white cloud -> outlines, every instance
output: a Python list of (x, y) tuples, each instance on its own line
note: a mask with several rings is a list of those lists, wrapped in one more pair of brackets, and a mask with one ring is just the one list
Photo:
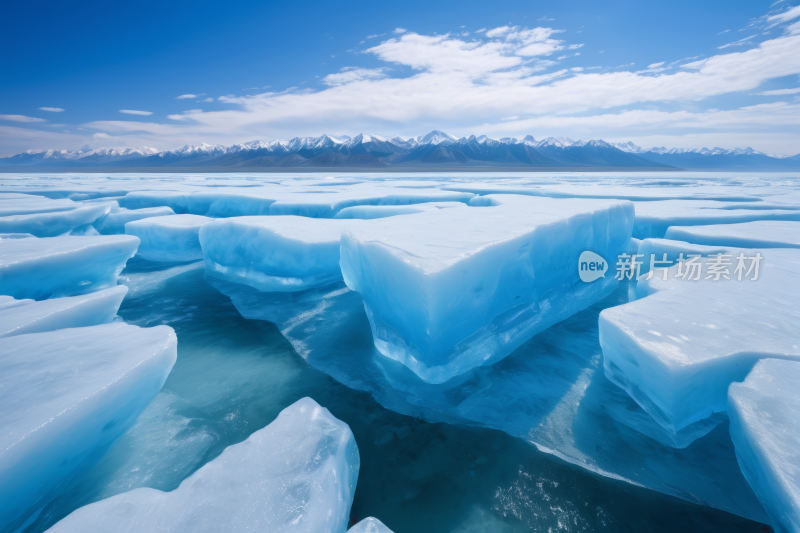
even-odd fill
[(578, 49), (584, 46), (584, 44), (572, 44), (574, 45), (570, 45), (567, 47), (569, 50), (573, 50)]
[[(202, 103), (209, 103), (214, 101), (214, 99), (210, 97), (199, 101), (197, 102)], [(257, 88), (256, 88), (257, 90), (259, 89)]]
[(502, 26), (486, 31), (486, 36), (491, 38), (504, 36), (506, 34), (511, 30), (511, 26)]
[(723, 49), (734, 46), (738, 46), (748, 44), (753, 44), (749, 42), (750, 40), (757, 36), (758, 35), (752, 35), (750, 36), (734, 42), (723, 45), (718, 47), (718, 49)]
[(393, 33), (398, 34), (402, 34), (407, 32), (407, 30), (403, 28), (397, 27), (393, 32)]
[(385, 35), (385, 33), (381, 33), (383, 34), (375, 34), (366, 36), (365, 39), (368, 39), (366, 40), (377, 38)]
[(727, 29), (715, 35), (718, 36), (731, 31), (732, 30)]
[(765, 91), (757, 94), (764, 96), (776, 96), (791, 95), (800, 93), (800, 88), (791, 88), (789, 89), (784, 89)]
[(150, 115), (153, 113), (148, 111), (134, 110), (119, 110), (120, 113), (134, 115)]
[(482, 33), (486, 31), (486, 28), (482, 28), (478, 30), (474, 33)]
[(367, 80), (383, 79), (386, 75), (383, 68), (372, 69), (349, 67), (344, 67), (339, 73), (329, 74), (322, 79), (323, 83), (330, 86), (337, 86)]
[(92, 138), (95, 140), (107, 140), (113, 138), (109, 135), (101, 132), (102, 133), (97, 133), (93, 134)]
[(2, 114), (4, 115), (0, 115), (0, 120), (10, 121), (17, 122), (45, 122), (46, 119), (24, 116), (25, 115), (6, 115)]
[(767, 21), (771, 23), (778, 24), (792, 20), (800, 16), (800, 5), (791, 8), (781, 13), (773, 15), (767, 17)]
[(65, 110), (61, 108), (49, 107), (40, 107), (39, 110), (53, 112), (64, 112)]
[(662, 66), (667, 62), (663, 61), (661, 62), (648, 65), (647, 69), (654, 69)]
[(191, 94), (185, 94), (177, 97), (175, 98), (178, 99), (192, 99), (196, 98), (201, 95)]

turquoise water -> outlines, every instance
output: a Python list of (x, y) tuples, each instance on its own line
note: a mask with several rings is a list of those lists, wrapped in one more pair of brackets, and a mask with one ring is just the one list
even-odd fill
[[(25, 531), (43, 531), (71, 511), (88, 503), (139, 487), (173, 490), (191, 473), (255, 431), (270, 423), (284, 407), (308, 395), (351, 427), (359, 447), (362, 465), (351, 515), (353, 521), (375, 515), (397, 533), (415, 532), (620, 531), (650, 531), (757, 532), (766, 526), (713, 509), (692, 504), (591, 473), (536, 450), (532, 445), (497, 430), (438, 423), (401, 415), (381, 407), (369, 394), (352, 390), (305, 363), (272, 323), (242, 318), (229, 299), (206, 282), (201, 265), (163, 266), (132, 260), (123, 275), (131, 289), (118, 314), (127, 322), (141, 326), (170, 325), (178, 334), (178, 360), (161, 393), (130, 430), (112, 448), (87, 477), (60, 498), (48, 505)], [(370, 342), (368, 335), (353, 334), (352, 343)]]

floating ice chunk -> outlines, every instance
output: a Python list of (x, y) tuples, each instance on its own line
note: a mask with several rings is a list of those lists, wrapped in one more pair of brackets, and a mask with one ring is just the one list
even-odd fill
[(13, 306), (0, 304), (0, 337), (6, 337), (25, 334), (105, 324), (113, 320), (128, 289), (124, 286), (118, 286), (85, 295), (53, 299), (36, 302), (32, 300), (15, 300), (19, 305)]
[(797, 424), (800, 419), (800, 362), (767, 359), (758, 362), (743, 383), (731, 383), (728, 394), (728, 413), (730, 420), (730, 434), (735, 446), (737, 459), (744, 475), (764, 507), (776, 532), (787, 533), (800, 531), (800, 429)]
[(698, 226), (669, 227), (664, 238), (697, 244), (715, 246), (727, 246), (747, 248), (800, 248), (800, 222), (790, 221), (759, 221), (747, 223)]
[(751, 204), (731, 205), (710, 201), (675, 200), (648, 202), (636, 202), (636, 219), (633, 236), (640, 239), (651, 238), (663, 238), (670, 226), (693, 226), (742, 223), (765, 220), (782, 221), (800, 221), (800, 211), (791, 208), (762, 210), (750, 209)]
[(4, 382), (0, 390), (0, 466), (0, 526), (13, 530), (28, 516), (59, 494), (69, 489), (105, 452), (115, 439), (125, 432), (160, 390), (176, 360), (177, 339), (171, 327), (161, 326), (145, 329), (121, 323), (5, 337), (0, 344), (0, 374)]
[(207, 274), (230, 281), (245, 284), (263, 291), (297, 291), (319, 286), (323, 286), (343, 279), (339, 265), (340, 253), (340, 239), (342, 231), (364, 224), (359, 220), (324, 220), (295, 216), (268, 216), (264, 217), (240, 217), (216, 220), (204, 226), (199, 233)]
[(142, 242), (137, 253), (138, 256), (150, 261), (178, 262), (198, 260), (203, 258), (203, 253), (199, 239), (200, 227), (214, 219), (197, 215), (173, 215), (147, 218), (127, 223), (125, 227), (125, 234), (138, 236)]
[(381, 521), (373, 517), (369, 517), (362, 520), (348, 530), (348, 533), (393, 533), (389, 528), (384, 525)]
[(53, 200), (40, 196), (16, 193), (0, 193), (0, 217), (64, 211), (72, 210), (81, 205), (71, 200), (64, 199), (58, 200)]
[(128, 259), (135, 255), (140, 239), (131, 235), (86, 237), (71, 236), (35, 239), (0, 240), (0, 293), (19, 298), (43, 299), (83, 294), (116, 285), (117, 279)]
[(61, 211), (0, 217), (0, 233), (28, 233), (38, 237), (52, 237), (68, 233), (78, 227), (93, 223), (107, 215), (116, 204), (112, 203), (102, 203), (100, 204), (88, 205), (68, 210)]
[(370, 205), (349, 207), (341, 210), (336, 214), (334, 218), (339, 219), (371, 219), (388, 217), (407, 214), (412, 214), (457, 207), (465, 207), (465, 204), (460, 202), (436, 202), (432, 203), (428, 203), (398, 206), (374, 206)]
[(633, 222), (633, 205), (628, 202), (592, 200), (560, 200), (502, 195), (481, 197), (481, 202), (496, 207), (440, 210), (405, 217), (377, 220), (353, 228), (342, 235), (341, 267), (347, 285), (362, 295), (377, 349), (386, 356), (404, 364), (428, 383), (441, 383), (472, 368), (497, 362), (533, 335), (609, 294), (618, 285), (613, 276), (605, 276), (591, 283), (583, 283), (578, 276), (578, 259), (583, 251), (591, 250), (610, 261), (628, 246)]
[(35, 236), (28, 233), (0, 233), (0, 240), (15, 239), (32, 238)]
[(170, 492), (141, 488), (88, 505), (73, 512), (49, 530), (53, 533), (80, 532), (128, 532), (149, 531), (194, 533), (248, 530), (292, 532), (345, 532), (354, 495), (360, 462), (358, 449), (350, 428), (311, 399), (304, 398), (283, 410), (275, 421), (250, 436), (246, 441), (229, 447), (218, 457), (184, 480), (178, 488)]
[[(641, 278), (636, 289), (637, 295), (646, 297), (602, 312), (599, 321), (606, 376), (622, 388), (664, 428), (674, 433), (726, 409), (728, 384), (742, 380), (758, 359), (767, 357), (800, 358), (800, 310), (797, 305), (800, 294), (800, 251), (773, 249), (762, 253), (759, 279), (751, 282), (754, 272), (737, 282), (738, 249), (731, 257), (730, 280), (707, 280), (708, 258), (699, 282), (675, 279), (678, 266), (669, 268), (665, 282), (660, 272), (649, 279)], [(757, 252), (744, 250), (754, 257)], [(685, 274), (689, 267), (682, 265)]]
[(146, 218), (174, 215), (175, 214), (171, 208), (167, 207), (157, 207), (153, 208), (148, 208), (131, 210), (125, 209), (110, 213), (104, 218), (93, 225), (100, 234), (121, 234), (125, 233), (125, 224), (134, 221)]

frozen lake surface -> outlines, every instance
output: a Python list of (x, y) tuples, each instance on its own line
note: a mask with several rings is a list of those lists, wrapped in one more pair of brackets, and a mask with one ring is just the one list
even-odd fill
[[(374, 516), (396, 533), (492, 531), (759, 531), (770, 520), (738, 466), (724, 405), (680, 427), (666, 427), (646, 399), (662, 393), (642, 386), (640, 395), (627, 391), (636, 376), (624, 368), (609, 381), (598, 323), (603, 310), (636, 305), (650, 297), (633, 281), (614, 282), (614, 268), (590, 290), (552, 275), (575, 254), (559, 258), (556, 251), (594, 249), (615, 263), (617, 255), (644, 250), (673, 254), (708, 247), (704, 254), (762, 250), (765, 288), (773, 286), (769, 265), (791, 273), (797, 249), (779, 253), (738, 242), (659, 244), (669, 229), (763, 223), (785, 233), (758, 236), (769, 243), (791, 242), (800, 221), (800, 175), (627, 173), (623, 174), (328, 175), (278, 174), (0, 175), (0, 208), (11, 212), (24, 193), (24, 213), (9, 214), (8, 227), (30, 239), (85, 239), (95, 247), (103, 233), (121, 233), (109, 217), (126, 220), (146, 251), (124, 262), (128, 248), (95, 252), (79, 247), (76, 266), (93, 252), (104, 266), (86, 286), (75, 275), (63, 291), (36, 292), (43, 278), (11, 270), (20, 298), (71, 297), (118, 283), (128, 288), (115, 319), (140, 328), (170, 326), (177, 336), (177, 359), (160, 391), (131, 426), (79, 479), (0, 531), (43, 531), (82, 506), (142, 487), (171, 491), (228, 447), (243, 442), (300, 399), (309, 397), (351, 428), (361, 459), (349, 524)], [(462, 286), (479, 286), (493, 297), (458, 296), (458, 306), (472, 305), (467, 317), (484, 317), (471, 324), (447, 305), (458, 284), (448, 285), (453, 264), (466, 273)], [(800, 358), (795, 347), (765, 343), (765, 357)], [(398, 322), (398, 317), (414, 317), (421, 299), (433, 307), (422, 330), (419, 321)], [(420, 281), (403, 252), (415, 256), (420, 272), (444, 273), (438, 282)], [(392, 272), (395, 295), (386, 303), (377, 273)], [(528, 272), (517, 251), (547, 251)], [(334, 233), (349, 231), (338, 272), (340, 249), (328, 234), (336, 216)], [(429, 226), (424, 239), (407, 240), (414, 217)], [(494, 212), (514, 228), (494, 227), (491, 215), (469, 227), (468, 218)], [(788, 310), (776, 318), (790, 337), (799, 323)], [(529, 208), (539, 213), (554, 204), (552, 217), (531, 222)], [(450, 255), (428, 251), (449, 241), (460, 247)], [(790, 283), (772, 299), (792, 298), (800, 284)], [(396, 251), (392, 257), (367, 245), (375, 241)], [(516, 310), (515, 319), (497, 322), (498, 311)], [(70, 237), (57, 237), (42, 229), (55, 224)], [(302, 220), (276, 229), (273, 217)], [(9, 252), (4, 255), (0, 239), (0, 267), (14, 262)], [(470, 355), (489, 347), (493, 351), (481, 362)], [(103, 214), (88, 223), (86, 205)], [(736, 382), (748, 374), (749, 366), (731, 374)], [(483, 235), (477, 244), (456, 234)], [(451, 341), (452, 324), (465, 329)], [(752, 336), (770, 335), (769, 330), (754, 329)], [(705, 240), (726, 232), (704, 232)], [(637, 362), (653, 356), (644, 349)], [(558, 229), (543, 233), (544, 223)], [(507, 290), (501, 280), (515, 280)]]

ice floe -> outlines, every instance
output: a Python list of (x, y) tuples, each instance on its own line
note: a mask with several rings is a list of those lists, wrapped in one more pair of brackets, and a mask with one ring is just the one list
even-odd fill
[(730, 433), (736, 449), (737, 459), (743, 473), (766, 510), (775, 531), (785, 533), (800, 531), (800, 426), (800, 362), (771, 359), (758, 361), (743, 383), (732, 383), (728, 393), (728, 413), (730, 420)]
[(44, 506), (50, 499), (67, 490), (100, 458), (116, 439), (129, 428), (162, 387), (176, 359), (177, 338), (171, 328), (163, 326), (145, 329), (121, 323), (101, 325), (6, 337), (0, 343), (0, 374), (3, 384), (0, 388), (0, 480), (0, 527), (18, 526), (18, 520)]
[(116, 203), (101, 203), (82, 206), (67, 210), (29, 214), (14, 215), (0, 217), (0, 233), (28, 233), (38, 237), (53, 237), (66, 234), (84, 226), (90, 225), (110, 213), (112, 208), (116, 207)]
[(141, 531), (188, 532), (260, 531), (344, 533), (347, 527), (360, 465), (358, 449), (349, 427), (311, 399), (304, 398), (284, 409), (272, 423), (254, 433), (245, 441), (229, 447), (218, 457), (184, 480), (178, 488), (170, 492), (141, 488), (88, 505), (75, 511), (49, 530), (54, 533), (69, 532), (137, 532)]
[(102, 219), (93, 224), (94, 228), (101, 234), (121, 234), (125, 233), (125, 224), (134, 221), (146, 218), (174, 215), (175, 214), (171, 208), (167, 207), (157, 207), (153, 208), (148, 208), (131, 210), (122, 208), (112, 212)]
[(340, 238), (343, 231), (364, 224), (361, 220), (314, 219), (296, 216), (258, 216), (219, 219), (203, 226), (199, 233), (206, 269), (210, 275), (231, 281), (248, 285), (263, 291), (297, 291), (333, 283), (342, 279), (340, 265)]
[(39, 301), (29, 300), (14, 300), (6, 303), (0, 302), (0, 338), (10, 336), (97, 325), (111, 322), (115, 317), (120, 305), (128, 290), (126, 286), (118, 286), (84, 295)]
[(145, 218), (131, 222), (125, 223), (125, 234), (134, 235), (142, 240), (136, 255), (150, 261), (172, 262), (195, 261), (203, 258), (203, 252), (200, 244), (199, 235), (201, 227), (214, 219), (197, 215), (186, 214), (182, 215), (162, 216)]
[(692, 267), (686, 255), (684, 262), (640, 279), (635, 292), (640, 299), (602, 312), (600, 316), (600, 340), (603, 347), (605, 373), (609, 379), (624, 389), (665, 429), (675, 433), (727, 409), (727, 388), (731, 382), (743, 380), (758, 359), (770, 357), (800, 358), (800, 310), (797, 305), (800, 294), (800, 251), (781, 249), (761, 251), (733, 249), (725, 253), (695, 259)]
[(83, 294), (116, 285), (117, 279), (128, 259), (135, 254), (140, 241), (134, 236), (121, 235), (117, 236), (67, 236), (48, 238), (0, 239), (0, 293), (19, 299), (27, 298), (39, 300), (50, 298)]
[(633, 204), (626, 202), (598, 200), (561, 200), (504, 195), (480, 197), (480, 204), (492, 207), (432, 211), (419, 214), (375, 220), (351, 228), (342, 235), (341, 267), (347, 285), (362, 295), (377, 349), (386, 356), (404, 364), (429, 383), (442, 383), (477, 366), (493, 364), (536, 333), (607, 296), (617, 285), (612, 275), (586, 284), (577, 275), (578, 259), (582, 252), (590, 249), (604, 258), (614, 258), (628, 245), (633, 222)]

